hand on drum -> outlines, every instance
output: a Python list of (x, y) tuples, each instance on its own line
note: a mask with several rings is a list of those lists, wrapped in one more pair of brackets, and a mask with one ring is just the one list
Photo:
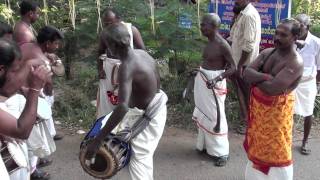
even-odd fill
[(95, 155), (99, 148), (100, 148), (101, 142), (100, 140), (99, 142), (99, 140), (95, 138), (96, 139), (94, 139), (88, 143), (86, 150), (87, 151), (85, 157), (86, 159), (91, 161), (91, 162), (91, 164), (95, 163), (93, 162), (92, 161), (94, 161)]

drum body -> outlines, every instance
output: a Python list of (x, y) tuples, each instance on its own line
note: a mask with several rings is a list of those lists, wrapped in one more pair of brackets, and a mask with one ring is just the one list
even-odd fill
[(87, 173), (96, 178), (105, 179), (110, 178), (115, 175), (115, 174), (129, 163), (131, 152), (131, 148), (129, 143), (121, 141), (119, 137), (113, 134), (108, 135), (105, 139), (97, 153), (95, 157), (95, 161), (91, 162), (90, 160), (86, 160), (85, 157), (87, 150), (87, 145), (100, 131), (104, 125), (106, 120), (105, 115), (97, 120), (91, 130), (87, 134), (83, 141), (81, 142), (79, 158), (82, 167)]
[(28, 163), (25, 157), (25, 155), (23, 151), (21, 146), (13, 140), (14, 141), (10, 142), (3, 141), (0, 143), (1, 145), (1, 151), (0, 149), (1, 156), (9, 174), (11, 174), (17, 170), (21, 168), (26, 168), (28, 167)]

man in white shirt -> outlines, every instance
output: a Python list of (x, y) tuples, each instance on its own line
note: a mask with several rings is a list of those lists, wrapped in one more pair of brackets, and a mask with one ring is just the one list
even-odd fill
[[(299, 54), (302, 56), (304, 63), (304, 70), (302, 78), (296, 90), (296, 96), (295, 113), (304, 117), (304, 135), (300, 152), (305, 155), (311, 154), (311, 151), (307, 145), (308, 141), (308, 137), (311, 129), (312, 123), (312, 118), (314, 107), (315, 100), (317, 92), (317, 88), (316, 84), (317, 78), (317, 74), (320, 75), (320, 39), (313, 35), (309, 32), (309, 28), (311, 24), (310, 17), (305, 14), (300, 14), (295, 18), (300, 22), (301, 28), (301, 34), (299, 39), (305, 41), (304, 47), (298, 50)], [(319, 83), (319, 77), (318, 80)]]
[(247, 112), (248, 102), (249, 90), (248, 86), (244, 82), (242, 76), (243, 69), (259, 55), (259, 46), (261, 38), (261, 21), (260, 16), (258, 12), (255, 8), (250, 2), (250, 0), (235, 0), (235, 8), (241, 10), (234, 23), (232, 27), (230, 32), (232, 45), (232, 55), (234, 60), (237, 67), (238, 72), (236, 75), (236, 80), (237, 92), (239, 100), (240, 108), (240, 116), (242, 123), (247, 121)]

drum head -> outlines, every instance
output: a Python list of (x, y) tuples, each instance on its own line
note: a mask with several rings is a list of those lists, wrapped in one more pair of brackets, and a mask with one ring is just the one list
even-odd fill
[(87, 151), (86, 146), (82, 146), (79, 157), (80, 161), (82, 167), (87, 173), (96, 178), (102, 179), (106, 179), (111, 177), (117, 173), (118, 169), (118, 164), (114, 157), (116, 157), (115, 156), (112, 151), (108, 151), (107, 149), (102, 146), (100, 148), (96, 155), (95, 162), (94, 164), (91, 164), (89, 160), (86, 160), (85, 157)]
[(28, 163), (27, 161), (24, 153), (22, 147), (15, 142), (8, 142), (7, 145), (8, 150), (10, 154), (14, 160), (17, 165), (21, 168), (26, 168), (28, 167)]

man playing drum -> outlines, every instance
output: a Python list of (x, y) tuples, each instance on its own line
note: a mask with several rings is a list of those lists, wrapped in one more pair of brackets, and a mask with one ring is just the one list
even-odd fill
[[(132, 180), (153, 180), (153, 155), (155, 150), (162, 135), (166, 120), (167, 110), (166, 106), (167, 98), (164, 92), (160, 90), (160, 83), (159, 76), (154, 59), (143, 50), (135, 50), (130, 47), (130, 36), (125, 26), (119, 23), (108, 26), (107, 28), (103, 33), (104, 41), (110, 50), (111, 55), (121, 60), (118, 77), (119, 85), (119, 103), (112, 113), (105, 117), (108, 120), (103, 128), (93, 141), (88, 145), (86, 159), (92, 159), (99, 148), (105, 137), (111, 133), (111, 131), (115, 132), (131, 125), (135, 121), (148, 113), (150, 105), (156, 104), (160, 105), (153, 113), (153, 118), (150, 117), (150, 121), (148, 126), (134, 138), (130, 141), (132, 149), (132, 153), (129, 164), (129, 169)], [(157, 102), (153, 100), (158, 99)]]

